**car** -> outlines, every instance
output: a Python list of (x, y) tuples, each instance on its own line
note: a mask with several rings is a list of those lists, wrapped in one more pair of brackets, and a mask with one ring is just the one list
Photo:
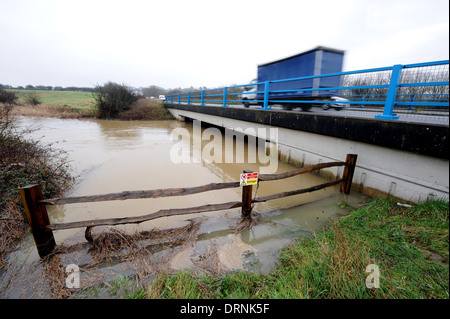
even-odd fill
[(323, 110), (327, 110), (331, 108), (333, 108), (336, 110), (341, 110), (344, 108), (349, 107), (350, 104), (346, 103), (338, 103), (341, 102), (349, 102), (349, 100), (345, 98), (337, 96), (334, 96), (330, 97), (330, 103), (325, 103), (321, 104), (321, 106)]
[(159, 100), (163, 101), (167, 100), (166, 99), (165, 95), (159, 95)]
[(257, 94), (257, 79), (253, 79), (250, 84), (244, 87), (244, 90), (241, 95), (241, 98), (244, 106), (247, 108), (252, 104), (258, 104), (258, 102), (256, 102)]

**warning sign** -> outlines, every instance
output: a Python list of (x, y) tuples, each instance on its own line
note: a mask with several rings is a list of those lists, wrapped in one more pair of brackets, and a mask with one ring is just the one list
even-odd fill
[(253, 185), (257, 184), (258, 178), (258, 173), (256, 172), (252, 172), (254, 173), (245, 173), (240, 175), (240, 186), (244, 186)]

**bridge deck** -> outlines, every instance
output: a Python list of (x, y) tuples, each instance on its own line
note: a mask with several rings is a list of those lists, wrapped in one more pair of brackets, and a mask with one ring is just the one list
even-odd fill
[[(403, 109), (396, 109), (396, 114), (400, 118), (394, 121), (412, 123), (418, 123), (440, 125), (449, 127), (449, 109), (435, 110), (413, 110), (407, 108)], [(306, 113), (313, 113), (343, 117), (354, 117), (370, 119), (374, 119), (375, 115), (380, 115), (383, 111), (378, 107), (349, 107), (339, 111), (332, 109), (324, 110), (319, 107), (315, 107)], [(281, 106), (273, 105), (270, 110), (288, 112), (298, 112), (305, 113), (299, 108), (289, 111), (284, 110)], [(227, 107), (236, 108), (246, 108), (241, 104), (232, 104)], [(251, 105), (250, 104), (249, 109), (261, 110), (261, 106)], [(205, 106), (223, 107), (221, 105), (215, 104), (205, 104)], [(195, 105), (200, 106), (200, 103), (192, 103), (189, 105)]]

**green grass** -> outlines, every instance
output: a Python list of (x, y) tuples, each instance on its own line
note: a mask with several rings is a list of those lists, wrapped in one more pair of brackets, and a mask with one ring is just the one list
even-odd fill
[(42, 104), (48, 104), (58, 106), (69, 106), (73, 108), (91, 108), (95, 106), (94, 100), (91, 92), (71, 91), (58, 91), (36, 90), (14, 90), (19, 96), (18, 103), (24, 103), (24, 96), (30, 93), (38, 93), (42, 100)]
[[(17, 102), (19, 105), (15, 107), (17, 114), (28, 116), (50, 116), (64, 118), (93, 117), (97, 117), (98, 111), (95, 100), (90, 92), (68, 91), (25, 90), (9, 90), (17, 93), (18, 98)], [(156, 100), (140, 99), (131, 105), (130, 109), (119, 113), (117, 119), (126, 120), (167, 120), (174, 119), (172, 115), (164, 107), (162, 102)], [(32, 93), (38, 94), (42, 104), (36, 105), (26, 105), (25, 96)]]
[[(300, 238), (296, 242), (282, 250), (276, 270), (268, 275), (256, 274), (248, 272), (236, 272), (217, 277), (207, 275), (198, 277), (189, 272), (179, 272), (174, 275), (161, 274), (147, 288), (127, 297), (144, 298), (209, 298), (237, 298), (241, 299), (262, 298), (312, 298), (316, 299), (327, 298), (366, 299), (371, 298), (386, 299), (449, 298), (449, 202), (441, 200), (428, 201), (410, 208), (398, 206), (395, 201), (377, 199), (365, 208), (354, 211), (349, 215), (332, 224), (313, 238)], [(368, 275), (365, 271), (368, 264), (376, 264), (380, 271), (380, 288), (367, 288), (365, 283)]]
[(120, 299), (118, 298), (139, 299), (145, 297), (145, 291), (142, 289), (138, 289), (136, 283), (133, 276), (129, 276), (117, 275), (113, 280), (109, 282), (105, 282), (99, 285), (88, 288), (77, 296), (79, 299), (90, 298), (94, 297), (97, 298), (113, 298)]

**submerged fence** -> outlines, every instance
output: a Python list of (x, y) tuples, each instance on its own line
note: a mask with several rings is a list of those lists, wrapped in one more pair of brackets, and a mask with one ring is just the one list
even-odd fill
[[(433, 116), (448, 122), (449, 110), (449, 60), (438, 61), (394, 66), (295, 78), (274, 81), (258, 82), (213, 89), (207, 89), (168, 95), (165, 102), (173, 104), (186, 104), (215, 105), (226, 107), (235, 104), (243, 104), (248, 96), (256, 94), (256, 99), (251, 99), (264, 109), (270, 109), (270, 105), (283, 103), (301, 106), (307, 104), (317, 106), (329, 105), (331, 101), (319, 100), (314, 101), (314, 96), (320, 97), (324, 95), (340, 97), (332, 102), (354, 112), (363, 111), (369, 111), (376, 112), (374, 118), (392, 120), (399, 119), (399, 114)], [(280, 89), (280, 83), (295, 81), (299, 83), (303, 80), (312, 80), (321, 84), (314, 88)], [(289, 95), (300, 95), (302, 94), (311, 98), (303, 100), (289, 100)], [(272, 97), (281, 93), (287, 97), (283, 100), (272, 99)], [(252, 92), (243, 90), (252, 87), (258, 88)]]
[[(47, 212), (46, 205), (61, 205), (77, 203), (152, 198), (189, 195), (209, 191), (240, 187), (241, 182), (214, 183), (201, 186), (186, 188), (179, 188), (159, 189), (143, 191), (126, 191), (119, 193), (50, 199), (44, 199), (39, 184), (29, 185), (19, 188), (28, 222), (39, 254), (42, 258), (51, 253), (56, 244), (52, 231), (59, 230), (86, 227), (85, 236), (88, 241), (92, 241), (91, 231), (94, 226), (109, 225), (136, 224), (163, 217), (232, 209), (241, 207), (241, 214), (243, 218), (251, 219), (252, 204), (315, 191), (336, 185), (341, 184), (340, 191), (346, 194), (350, 193), (351, 186), (357, 158), (356, 154), (347, 154), (346, 162), (335, 162), (323, 163), (279, 174), (261, 174), (258, 178), (258, 182), (272, 181), (287, 178), (325, 168), (344, 166), (343, 178), (307, 188), (252, 198), (252, 185), (242, 186), (242, 200), (218, 204), (211, 204), (189, 208), (165, 209), (146, 215), (133, 217), (111, 218), (51, 224)], [(244, 170), (244, 174), (252, 171)]]

